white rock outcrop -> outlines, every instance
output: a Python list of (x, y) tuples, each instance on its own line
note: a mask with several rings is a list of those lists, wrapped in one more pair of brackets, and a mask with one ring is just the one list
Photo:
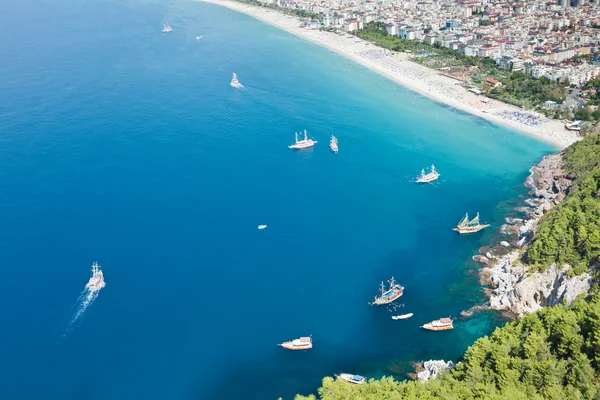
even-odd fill
[(489, 308), (497, 310), (506, 310), (518, 315), (536, 311), (543, 307), (550, 306), (563, 303), (569, 305), (580, 295), (588, 292), (592, 282), (592, 275), (588, 272), (577, 276), (569, 277), (567, 273), (570, 267), (565, 265), (562, 269), (553, 264), (546, 271), (528, 274), (526, 268), (521, 265), (512, 266), (512, 261), (517, 258), (514, 252), (509, 255), (504, 257), (503, 263), (487, 269), (486, 273), (489, 274), (490, 286), (494, 289), (489, 293)]
[(425, 382), (431, 379), (435, 379), (440, 372), (453, 368), (454, 364), (450, 361), (446, 363), (444, 360), (431, 360), (423, 362), (423, 371), (417, 373), (417, 379), (422, 382)]
[[(517, 248), (507, 253), (510, 244), (504, 240), (492, 253), (488, 250), (472, 258), (484, 265), (480, 272), (481, 282), (490, 286), (488, 291), (489, 298), (488, 308), (507, 311), (517, 315), (536, 311), (543, 307), (564, 303), (570, 305), (576, 297), (589, 291), (592, 281), (589, 271), (581, 275), (569, 277), (568, 272), (570, 267), (566, 265), (559, 267), (552, 265), (543, 272), (535, 271), (518, 263), (521, 253)], [(514, 219), (513, 232), (518, 248), (526, 245), (536, 231), (539, 219), (569, 194), (572, 177), (565, 175), (562, 169), (562, 158), (560, 154), (554, 154), (543, 158), (541, 162), (531, 169), (531, 173), (526, 182), (526, 186), (531, 189), (530, 193), (534, 198), (527, 200), (527, 218), (521, 221)], [(495, 252), (500, 254), (494, 257)]]

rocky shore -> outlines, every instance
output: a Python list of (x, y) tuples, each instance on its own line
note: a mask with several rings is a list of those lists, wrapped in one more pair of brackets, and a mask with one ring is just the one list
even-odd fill
[(508, 218), (501, 231), (505, 238), (497, 246), (487, 246), (480, 249), (480, 254), (472, 258), (481, 263), (480, 280), (489, 298), (489, 303), (462, 312), (461, 315), (468, 316), (477, 310), (488, 309), (505, 311), (513, 316), (519, 316), (524, 313), (533, 312), (543, 307), (562, 303), (571, 304), (577, 296), (588, 291), (591, 285), (591, 276), (588, 272), (578, 276), (570, 277), (568, 273), (569, 267), (552, 265), (544, 272), (532, 271), (520, 262), (523, 248), (531, 239), (542, 216), (548, 212), (567, 196), (571, 188), (574, 177), (564, 173), (561, 153), (556, 153), (545, 157), (533, 168), (525, 184), (530, 190), (531, 198), (526, 201), (524, 206), (516, 210), (525, 216), (521, 218)]
[(454, 364), (452, 361), (446, 362), (443, 360), (431, 360), (423, 362), (414, 363), (415, 373), (409, 374), (409, 377), (414, 380), (418, 380), (422, 382), (437, 378), (438, 374), (444, 371), (454, 368)]

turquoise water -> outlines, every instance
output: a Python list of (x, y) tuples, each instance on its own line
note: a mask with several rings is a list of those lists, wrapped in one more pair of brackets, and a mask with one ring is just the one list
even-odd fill
[[(476, 338), (491, 331), (499, 319), (491, 313), (456, 322), (454, 331), (434, 333), (418, 329), (425, 321), (454, 315), (482, 300), (470, 257), (494, 236), (512, 200), (526, 193), (522, 184), (531, 165), (552, 149), (547, 145), (421, 97), (329, 51), (245, 16), (213, 5), (184, 1), (143, 2), (125, 1), (25, 0), (0, 4), (10, 39), (1, 41), (0, 154), (0, 300), (3, 325), (0, 336), (0, 397), (7, 399), (269, 399), (314, 391), (323, 376), (345, 371), (373, 377), (385, 374), (404, 375), (411, 361), (433, 358), (457, 359)], [(93, 260), (103, 265), (107, 286), (76, 322), (70, 325)], [(406, 288), (397, 311), (368, 306), (381, 281), (393, 276)], [(479, 212), (493, 229), (464, 238), (450, 229), (467, 212)], [(309, 352), (286, 352), (275, 344), (312, 333), (315, 347)], [(300, 129), (307, 129), (319, 143), (311, 150), (293, 153), (287, 147)], [(433, 162), (443, 175), (436, 185), (418, 186), (410, 180)], [(340, 153), (334, 156), (327, 147), (331, 133), (339, 138)], [(237, 91), (228, 85), (234, 71), (247, 89)], [(391, 321), (390, 315), (414, 312), (408, 321)], [(170, 22), (174, 32), (161, 34), (162, 22)]]

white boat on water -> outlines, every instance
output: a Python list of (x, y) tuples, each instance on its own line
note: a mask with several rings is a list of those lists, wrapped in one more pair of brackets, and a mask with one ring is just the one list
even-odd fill
[(409, 314), (404, 314), (396, 316), (395, 316), (390, 317), (394, 320), (400, 320), (407, 319), (413, 316), (413, 313), (407, 313)]
[(355, 385), (362, 384), (366, 382), (366, 378), (362, 376), (353, 374), (344, 373), (340, 373), (335, 375), (337, 378), (345, 381), (351, 384)]
[(258, 229), (261, 230), (265, 229), (266, 227), (267, 229), (267, 225), (265, 224), (260, 224), (262, 225), (258, 225)]
[(239, 82), (239, 81), (237, 77), (236, 73), (233, 73), (232, 79), (230, 85), (235, 88), (240, 88), (244, 86)]
[(279, 344), (277, 345), (289, 350), (305, 350), (312, 349), (312, 337), (310, 336), (308, 337), (301, 337), (297, 339)]
[(337, 154), (339, 149), (338, 146), (338, 139), (334, 136), (332, 134), (330, 141), (330, 147), (333, 152)]
[(85, 287), (91, 292), (95, 292), (105, 287), (105, 283), (102, 270), (100, 270), (100, 267), (97, 262), (94, 262), (92, 266), (92, 275)]
[(295, 142), (293, 145), (287, 146), (291, 149), (303, 149), (312, 147), (318, 142), (314, 140), (309, 138), (308, 139), (308, 134), (306, 130), (304, 130), (304, 139), (300, 140), (298, 140), (298, 134), (296, 131), (295, 136)]
[(425, 172), (424, 168), (421, 172), (421, 174), (417, 179), (416, 183), (429, 183), (434, 181), (438, 179), (440, 175), (436, 170), (434, 165), (431, 166), (431, 170), (429, 173), (425, 173)]
[(201, 36), (197, 36), (196, 39), (197, 40), (199, 40), (203, 38)]
[(163, 33), (168, 33), (172, 31), (172, 29), (169, 25), (168, 23), (165, 23), (162, 30)]

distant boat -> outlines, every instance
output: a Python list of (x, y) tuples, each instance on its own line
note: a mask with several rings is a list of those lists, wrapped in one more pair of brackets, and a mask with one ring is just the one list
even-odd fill
[(162, 30), (163, 33), (168, 33), (172, 31), (172, 29), (169, 25), (168, 23), (165, 23)]
[(293, 145), (287, 146), (291, 149), (303, 149), (312, 147), (318, 142), (316, 141), (308, 138), (308, 134), (306, 130), (304, 130), (304, 139), (300, 140), (298, 140), (298, 133), (295, 133), (295, 142)]
[(395, 282), (393, 276), (390, 281), (388, 279), (389, 287), (386, 291), (383, 281), (381, 284), (380, 291), (380, 295), (376, 296), (374, 300), (370, 305), (383, 305), (388, 304), (399, 298), (403, 293), (403, 287)]
[(351, 374), (345, 373), (342, 373), (334, 375), (338, 378), (345, 381), (351, 384), (356, 385), (362, 384), (366, 382), (366, 378), (362, 376), (358, 375)]
[(196, 40), (199, 40), (203, 37), (199, 36), (198, 36), (197, 35)]
[(105, 283), (102, 270), (100, 270), (100, 267), (97, 262), (94, 262), (92, 266), (92, 275), (85, 287), (91, 292), (95, 292), (105, 287)]
[(395, 320), (400, 320), (407, 319), (413, 316), (413, 313), (407, 313), (409, 314), (404, 314), (396, 316), (392, 316), (391, 318)]
[(421, 174), (417, 179), (416, 183), (429, 183), (434, 181), (438, 179), (440, 175), (436, 170), (434, 166), (434, 165), (431, 166), (431, 170), (429, 173), (425, 173), (425, 172), (424, 168), (421, 172)]
[(453, 323), (451, 319), (452, 318), (440, 318), (439, 320), (435, 320), (425, 324), (420, 328), (422, 328), (427, 330), (436, 331), (450, 330), (453, 329)]
[(486, 228), (490, 226), (489, 224), (480, 224), (479, 213), (477, 213), (476, 217), (469, 221), (468, 216), (468, 212), (458, 224), (457, 227), (453, 228), (453, 229), (461, 234), (465, 234), (477, 232)]
[(277, 345), (289, 350), (307, 350), (312, 348), (312, 339), (309, 335), (309, 337), (301, 337), (297, 339), (279, 344)]
[(332, 134), (330, 141), (330, 147), (333, 152), (337, 154), (339, 149), (338, 146), (338, 139), (334, 136)]
[(244, 86), (239, 82), (239, 81), (236, 74), (234, 72), (232, 78), (230, 85), (235, 88), (240, 88)]
[(267, 225), (265, 224), (261, 224), (263, 225), (258, 225), (258, 229), (261, 230), (267, 228)]

